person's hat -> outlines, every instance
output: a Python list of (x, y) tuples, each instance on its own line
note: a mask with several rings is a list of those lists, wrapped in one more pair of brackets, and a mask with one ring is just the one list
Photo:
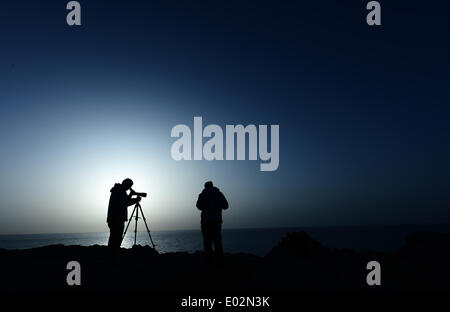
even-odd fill
[(205, 188), (212, 188), (213, 186), (213, 182), (211, 181), (207, 181), (204, 185)]

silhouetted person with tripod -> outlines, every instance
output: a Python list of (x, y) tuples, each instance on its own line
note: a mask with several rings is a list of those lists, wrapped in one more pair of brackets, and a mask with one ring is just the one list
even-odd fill
[(140, 201), (141, 197), (132, 198), (132, 193), (128, 194), (127, 195), (127, 191), (131, 189), (133, 182), (131, 179), (127, 178), (120, 184), (116, 183), (110, 191), (111, 193), (109, 202), (108, 211), (107, 222), (110, 229), (110, 234), (108, 242), (109, 249), (114, 256), (119, 249), (122, 241), (122, 237), (124, 230), (124, 224), (127, 220), (128, 216), (127, 210), (128, 206), (133, 205)]
[(199, 210), (201, 210), (201, 226), (204, 243), (204, 248), (208, 261), (211, 261), (212, 251), (212, 244), (214, 244), (214, 248), (218, 263), (221, 264), (223, 260), (223, 252), (221, 232), (222, 220), (222, 210), (228, 209), (228, 203), (225, 197), (217, 187), (213, 186), (213, 182), (209, 181), (205, 183), (203, 191), (199, 195), (196, 205)]

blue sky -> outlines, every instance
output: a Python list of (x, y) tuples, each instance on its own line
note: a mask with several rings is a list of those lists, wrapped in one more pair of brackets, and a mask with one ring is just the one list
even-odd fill
[[(142, 205), (154, 229), (182, 229), (199, 227), (199, 215), (194, 202), (206, 180), (213, 180), (228, 198), (231, 208), (224, 215), (224, 227), (259, 227), (450, 222), (448, 184), (449, 168), (449, 44), (443, 10), (423, 4), (382, 3), (382, 26), (376, 28), (365, 25), (365, 1), (357, 1), (350, 4), (328, 1), (319, 5), (304, 2), (172, 1), (142, 3), (138, 1), (82, 1), (82, 27), (70, 27), (65, 24), (65, 1), (47, 1), (43, 4), (32, 1), (4, 1), (0, 17), (0, 122), (2, 151), (0, 155), (0, 233), (82, 232), (107, 230), (105, 222), (109, 188), (126, 177), (134, 178), (136, 190), (149, 192)], [(193, 116), (202, 116), (204, 124), (256, 124), (280, 124), (280, 167), (274, 172), (259, 172), (259, 161), (174, 161), (170, 154), (172, 127), (179, 124), (193, 125)]]

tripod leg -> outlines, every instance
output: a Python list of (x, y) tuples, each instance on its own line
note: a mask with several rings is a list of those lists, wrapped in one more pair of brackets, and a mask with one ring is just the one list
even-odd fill
[(150, 240), (152, 244), (153, 248), (155, 248), (155, 246), (152, 239), (149, 228), (147, 224), (146, 219), (143, 213), (141, 206), (139, 206), (140, 210), (141, 210), (141, 214), (144, 221), (144, 223), (146, 227)]
[(132, 219), (133, 219), (133, 216), (136, 210), (136, 208), (135, 206), (131, 215), (127, 225), (125, 229), (123, 234), (122, 239), (123, 240), (126, 234), (128, 228), (130, 224)]
[(139, 208), (140, 208), (139, 204), (137, 204), (135, 205), (136, 209), (135, 223), (134, 240), (134, 246), (136, 246), (137, 229), (138, 225), (139, 212)]

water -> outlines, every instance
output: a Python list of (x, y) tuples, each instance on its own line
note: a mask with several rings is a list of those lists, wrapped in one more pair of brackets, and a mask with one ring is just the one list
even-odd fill
[[(369, 249), (380, 251), (391, 252), (403, 244), (408, 234), (414, 231), (434, 231), (450, 234), (450, 224), (442, 224), (438, 225), (392, 226), (352, 227), (328, 227), (261, 229), (223, 229), (223, 241), (225, 252), (236, 253), (249, 253), (262, 256), (268, 253), (280, 240), (288, 232), (303, 230), (329, 248), (351, 248), (356, 250)], [(45, 234), (23, 235), (0, 235), (0, 248), (11, 249), (25, 249), (57, 244), (72, 245), (107, 245), (109, 233), (75, 233), (73, 234)], [(158, 251), (162, 253), (173, 252), (194, 252), (202, 249), (202, 238), (200, 230), (184, 230), (180, 231), (151, 231), (152, 237)], [(121, 247), (130, 248), (134, 243), (134, 233), (129, 231)], [(137, 243), (143, 245), (150, 244), (147, 232), (138, 232)]]

